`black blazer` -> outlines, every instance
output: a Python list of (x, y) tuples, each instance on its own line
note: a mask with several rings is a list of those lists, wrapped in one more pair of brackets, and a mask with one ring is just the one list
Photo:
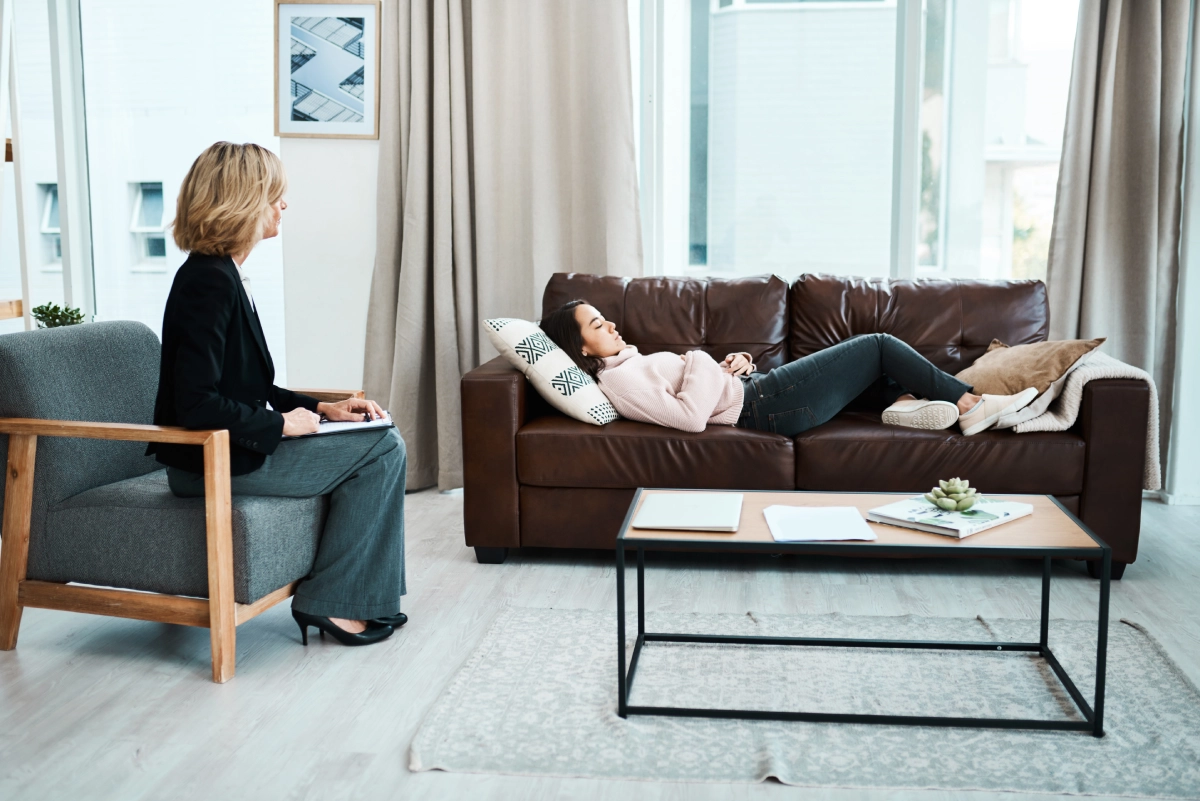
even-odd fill
[[(274, 368), (257, 314), (249, 302), (232, 258), (191, 254), (175, 275), (164, 313), (159, 385), (153, 423), (197, 429), (229, 429), (231, 473), (238, 476), (257, 470), (282, 441), (283, 414), (300, 406), (316, 412), (317, 399), (274, 386)], [(198, 473), (203, 472), (203, 452), (201, 446), (152, 443), (146, 451), (166, 465)]]

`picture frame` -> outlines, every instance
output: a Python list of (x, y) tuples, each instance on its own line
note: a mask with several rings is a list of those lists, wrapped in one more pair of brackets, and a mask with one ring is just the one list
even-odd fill
[(275, 0), (275, 135), (286, 138), (324, 138), (379, 139), (380, 58), (382, 2), (377, 0)]

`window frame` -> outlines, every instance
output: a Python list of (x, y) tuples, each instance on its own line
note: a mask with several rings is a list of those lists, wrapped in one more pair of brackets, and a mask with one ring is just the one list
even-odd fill
[(91, 210), (84, 96), (83, 56), (80, 0), (48, 0), (48, 18), (56, 160), (62, 260), (61, 265), (65, 306), (79, 308), (86, 318), (95, 319), (95, 280), (92, 248)]

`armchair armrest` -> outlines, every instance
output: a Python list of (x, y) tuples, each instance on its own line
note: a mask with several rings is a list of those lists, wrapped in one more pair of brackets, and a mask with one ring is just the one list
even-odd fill
[(519, 547), (519, 487), (516, 470), (516, 433), (526, 421), (530, 410), (529, 393), (534, 392), (523, 375), (508, 364), (504, 357), (498, 357), (464, 374), (461, 380), (461, 403), (464, 493), (464, 525), (467, 546), (495, 548)]
[(1146, 456), (1146, 437), (1150, 397), (1149, 386), (1141, 380), (1105, 379), (1086, 383), (1079, 415), (1075, 428), (1086, 442), (1084, 485), (1080, 501), (1079, 518), (1110, 546), (1114, 563), (1128, 564), (1136, 559), (1140, 529), (1144, 463)]
[(361, 389), (353, 390), (331, 389), (323, 389), (291, 388), (292, 391), (315, 398), (321, 402), (328, 402), (332, 403), (349, 398), (365, 399), (365, 392)]
[(69, 437), (126, 441), (156, 442), (180, 444), (205, 445), (211, 436), (218, 433), (228, 433), (223, 430), (194, 430), (171, 426), (35, 419), (31, 418), (0, 418), (0, 434)]

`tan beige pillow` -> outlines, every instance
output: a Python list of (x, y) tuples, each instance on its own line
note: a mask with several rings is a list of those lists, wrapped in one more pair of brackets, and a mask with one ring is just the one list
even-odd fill
[(1105, 338), (1087, 340), (1050, 341), (1009, 347), (998, 340), (993, 340), (986, 353), (955, 377), (972, 386), (977, 394), (1014, 394), (1032, 386), (1042, 394), (1084, 356), (1089, 354), (1104, 342)]

